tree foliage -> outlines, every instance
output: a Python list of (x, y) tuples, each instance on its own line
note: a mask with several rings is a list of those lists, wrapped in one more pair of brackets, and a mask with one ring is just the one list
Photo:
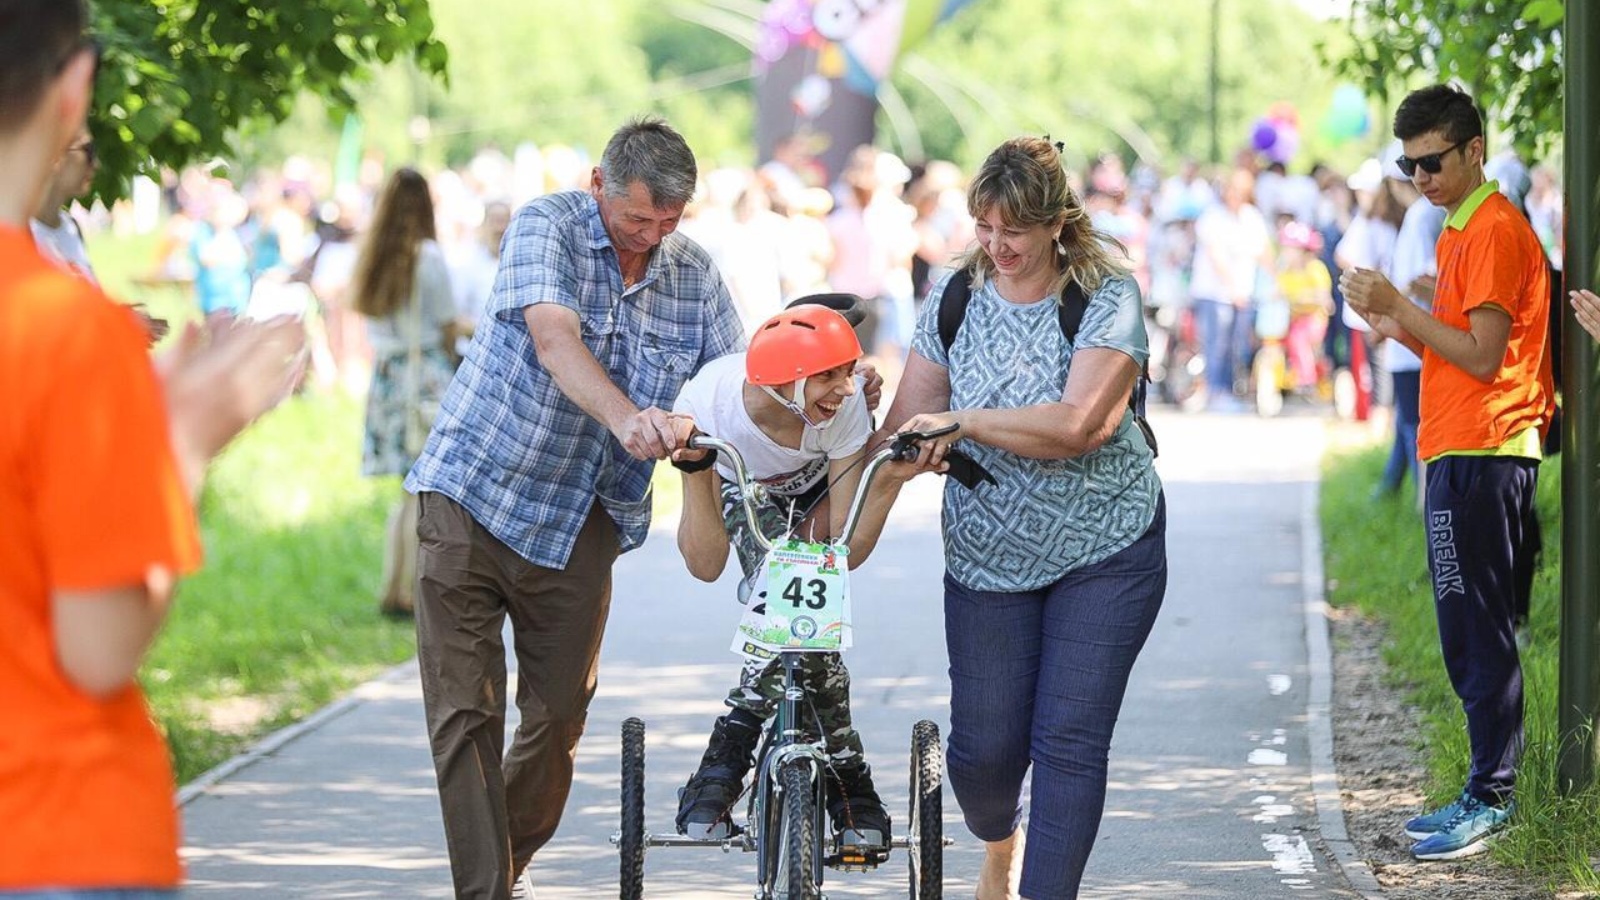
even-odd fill
[(103, 162), (96, 188), (104, 197), (120, 196), (132, 175), (232, 155), (239, 127), (261, 121), (281, 122), (289, 116), (302, 92), (337, 110), (354, 106), (353, 87), (367, 77), (372, 67), (409, 56), (423, 72), (442, 77), (448, 64), (446, 48), (434, 35), (428, 0), (278, 0), (272, 3), (226, 0), (94, 0), (93, 31), (104, 49), (90, 124)]
[[(595, 157), (611, 133), (630, 116), (650, 112), (663, 114), (688, 137), (704, 165), (753, 161), (750, 52), (726, 36), (671, 14), (659, 0), (586, 0), (580, 5), (561, 0), (431, 0), (435, 37), (451, 49), (449, 85), (420, 76), (410, 59), (380, 68), (371, 82), (355, 90), (368, 151), (390, 166), (415, 162), (429, 168), (464, 163), (480, 147), (492, 145), (508, 152), (520, 144), (567, 145)], [(293, 153), (328, 158), (338, 130), (303, 101), (285, 128), (252, 136), (246, 160), (269, 162)], [(430, 122), (425, 137), (407, 127), (418, 116)]]
[[(1109, 151), (1169, 166), (1179, 157), (1209, 159), (1209, 67), (1213, 3), (1129, 0), (1113, 3), (1066, 2), (1043, 8), (1034, 0), (977, 0), (939, 28), (905, 60), (894, 80), (922, 129), (927, 155), (975, 165), (999, 141), (1022, 133), (1049, 133), (1066, 143), (1069, 160), (1080, 167), (1098, 152)], [(1347, 165), (1372, 151), (1359, 140), (1333, 144), (1318, 135), (1316, 124), (1330, 106), (1337, 78), (1318, 62), (1317, 41), (1343, 38), (1336, 24), (1316, 19), (1291, 0), (1223, 0), (1216, 4), (1218, 51), (1218, 131), (1222, 163), (1248, 142), (1252, 123), (1277, 101), (1289, 101), (1300, 115), (1300, 150), (1292, 165), (1302, 171), (1315, 159)], [(893, 141), (894, 128), (886, 123), (879, 133)]]
[[(481, 146), (568, 145), (596, 154), (613, 129), (632, 114), (662, 113), (685, 133), (705, 168), (753, 163), (754, 84), (749, 49), (761, 3), (717, 0), (431, 0), (432, 39), (450, 47), (450, 84), (426, 77), (411, 54), (379, 68), (371, 82), (354, 87), (368, 146), (387, 163), (459, 164)], [(1070, 0), (1045, 9), (1035, 0), (975, 0), (904, 57), (892, 82), (910, 116), (879, 115), (879, 140), (915, 161), (919, 156), (975, 164), (999, 141), (1018, 134), (1049, 132), (1066, 141), (1076, 165), (1103, 149), (1171, 164), (1178, 156), (1208, 157), (1210, 2)], [(1309, 17), (1295, 0), (1220, 0), (1220, 135), (1224, 155), (1248, 142), (1251, 123), (1277, 101), (1290, 100), (1302, 116), (1300, 170), (1316, 158), (1348, 166), (1377, 148), (1356, 139), (1334, 147), (1318, 137), (1315, 125), (1330, 103), (1336, 78), (1316, 56), (1319, 38), (1334, 46), (1346, 38), (1340, 25)], [(286, 128), (251, 130), (235, 147), (247, 161), (272, 162), (292, 152), (330, 159), (338, 131), (315, 105), (303, 98)], [(432, 123), (426, 136), (407, 128), (419, 116)]]
[(1454, 81), (1471, 93), (1492, 123), (1500, 124), (1523, 155), (1538, 155), (1558, 142), (1563, 131), (1561, 29), (1564, 13), (1562, 0), (1354, 0), (1349, 25), (1350, 43), (1346, 52), (1327, 54), (1341, 72), (1360, 81), (1371, 94), (1396, 102), (1409, 90), (1432, 83)]

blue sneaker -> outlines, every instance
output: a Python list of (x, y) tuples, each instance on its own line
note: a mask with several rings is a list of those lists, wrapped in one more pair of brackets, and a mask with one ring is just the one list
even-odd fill
[(1457, 814), (1461, 805), (1470, 795), (1463, 791), (1455, 800), (1437, 809), (1409, 819), (1404, 826), (1405, 833), (1411, 839), (1420, 841), (1442, 830), (1447, 822)]
[(1453, 860), (1478, 854), (1487, 850), (1486, 839), (1506, 823), (1514, 811), (1514, 801), (1503, 807), (1496, 807), (1486, 804), (1474, 797), (1464, 795), (1460, 801), (1455, 815), (1436, 832), (1415, 844), (1411, 851), (1417, 860)]

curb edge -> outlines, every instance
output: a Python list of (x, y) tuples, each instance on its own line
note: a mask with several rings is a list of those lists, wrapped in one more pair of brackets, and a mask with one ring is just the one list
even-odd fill
[(1332, 664), (1324, 580), (1319, 513), (1321, 488), (1316, 480), (1306, 486), (1302, 510), (1301, 580), (1310, 683), (1307, 711), (1312, 781), (1312, 796), (1322, 839), (1351, 888), (1366, 900), (1386, 900), (1372, 869), (1358, 852), (1346, 828), (1339, 781), (1334, 758), (1331, 716), (1332, 688)]

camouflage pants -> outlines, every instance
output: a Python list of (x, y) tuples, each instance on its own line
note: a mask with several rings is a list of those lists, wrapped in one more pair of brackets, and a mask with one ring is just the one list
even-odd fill
[[(802, 653), (799, 680), (807, 695), (801, 706), (802, 728), (811, 733), (819, 727), (834, 768), (856, 769), (865, 765), (860, 737), (852, 725), (849, 701), (850, 676), (839, 653)], [(729, 707), (746, 711), (764, 721), (773, 715), (783, 694), (784, 674), (780, 660), (746, 657), (738, 686), (730, 691), (725, 701)], [(732, 546), (736, 552), (746, 581), (755, 585), (748, 602), (759, 602), (760, 585), (754, 582), (762, 576), (765, 553), (749, 529), (739, 489), (734, 483), (722, 482), (723, 520)], [(815, 495), (814, 491), (795, 497), (771, 495), (756, 509), (757, 525), (766, 535), (783, 535), (809, 508)]]

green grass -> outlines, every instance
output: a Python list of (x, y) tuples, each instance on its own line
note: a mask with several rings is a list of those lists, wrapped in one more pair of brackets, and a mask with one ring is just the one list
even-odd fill
[[(1321, 511), (1329, 601), (1338, 606), (1352, 606), (1388, 625), (1384, 655), (1392, 681), (1423, 714), (1423, 732), (1417, 736), (1418, 752), (1425, 756), (1430, 777), (1426, 790), (1432, 801), (1445, 802), (1457, 795), (1465, 779), (1469, 750), (1460, 704), (1448, 682), (1439, 650), (1422, 521), (1410, 498), (1374, 502), (1369, 497), (1387, 454), (1386, 446), (1331, 457), (1324, 474)], [(1493, 845), (1496, 860), (1554, 882), (1586, 889), (1600, 888), (1600, 879), (1590, 861), (1600, 854), (1600, 789), (1576, 797), (1562, 798), (1556, 790), (1560, 540), (1560, 461), (1552, 458), (1541, 469), (1537, 503), (1546, 545), (1535, 580), (1531, 612), (1531, 647), (1522, 657), (1525, 691), (1525, 729), (1528, 747), (1519, 771), (1515, 826)]]
[(345, 690), (415, 652), (411, 624), (383, 619), (376, 609), (387, 510), (401, 489), (396, 478), (366, 479), (359, 474), (361, 408), (355, 400), (331, 395), (294, 398), (251, 428), (213, 464), (200, 507), (206, 566), (182, 584), (168, 620), (141, 673), (155, 714), (168, 736), (181, 782), (227, 758), (266, 731), (309, 714)]

